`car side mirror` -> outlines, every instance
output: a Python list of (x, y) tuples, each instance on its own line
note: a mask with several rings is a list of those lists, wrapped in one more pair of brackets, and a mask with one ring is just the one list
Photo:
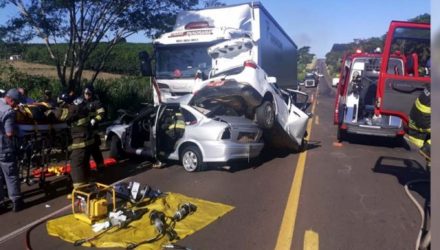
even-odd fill
[(138, 53), (140, 64), (140, 69), (142, 76), (149, 76), (149, 77), (153, 76), (153, 73), (151, 65), (151, 60), (149, 55), (147, 51), (142, 51)]

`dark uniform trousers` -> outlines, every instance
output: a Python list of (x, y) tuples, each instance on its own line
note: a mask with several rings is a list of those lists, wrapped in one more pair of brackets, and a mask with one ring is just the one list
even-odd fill
[[(96, 123), (95, 126), (92, 127), (92, 131), (95, 142), (90, 146), (89, 150), (92, 157), (96, 164), (98, 169), (102, 169), (104, 166), (104, 161), (102, 153), (100, 149), (101, 141), (101, 139), (98, 133), (97, 127)], [(104, 117), (105, 113), (105, 109), (102, 106), (101, 102), (97, 99), (93, 99), (91, 100), (86, 102), (88, 108), (90, 113), (89, 114), (90, 119), (94, 119), (97, 123), (102, 121)]]
[(86, 147), (84, 148), (73, 149), (70, 156), (71, 162), (71, 173), (70, 173), (73, 181), (74, 187), (87, 183), (90, 181), (90, 168), (89, 163), (90, 155), (90, 151), (91, 150)]
[(101, 140), (99, 134), (96, 133), (94, 136), (95, 141), (91, 146), (90, 145), (88, 150), (96, 164), (97, 168), (100, 169), (104, 167), (104, 161), (102, 153), (100, 147), (101, 144)]
[(8, 195), (12, 202), (16, 202), (21, 199), (20, 184), (19, 175), (19, 171), (18, 167), (16, 163), (16, 156), (13, 154), (2, 154), (0, 157), (0, 166), (3, 174), (0, 173), (0, 200), (6, 195), (4, 193), (3, 182), (5, 182), (8, 190)]

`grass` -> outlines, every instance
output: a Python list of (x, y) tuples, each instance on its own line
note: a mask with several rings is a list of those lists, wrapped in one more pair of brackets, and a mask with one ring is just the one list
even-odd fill
[[(13, 66), (17, 70), (23, 73), (36, 76), (43, 76), (49, 78), (53, 78), (57, 79), (58, 77), (55, 65), (54, 66), (42, 64), (32, 63), (21, 61), (6, 61), (6, 64)], [(123, 75), (101, 72), (97, 78), (104, 80), (118, 79), (124, 76)], [(83, 79), (90, 79), (93, 77), (94, 71), (86, 70), (83, 73)]]

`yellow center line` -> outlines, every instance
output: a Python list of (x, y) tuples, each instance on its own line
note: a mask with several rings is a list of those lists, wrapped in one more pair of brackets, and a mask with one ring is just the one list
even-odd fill
[[(297, 213), (299, 202), (301, 187), (304, 173), (305, 165), (307, 154), (307, 150), (303, 151), (305, 152), (300, 153), (298, 161), (296, 167), (293, 181), (290, 190), (280, 229), (277, 240), (275, 248), (277, 250), (282, 250), (291, 249), (291, 244), (293, 239), (294, 229)], [(308, 141), (311, 135), (311, 130), (313, 122), (313, 118), (309, 120), (307, 127), (308, 135), (305, 139)], [(311, 112), (314, 114), (317, 100), (317, 93), (314, 98)], [(318, 88), (315, 92), (318, 93)]]
[(303, 250), (319, 250), (319, 237), (318, 233), (317, 233), (312, 230), (307, 230), (305, 233), (304, 237)]

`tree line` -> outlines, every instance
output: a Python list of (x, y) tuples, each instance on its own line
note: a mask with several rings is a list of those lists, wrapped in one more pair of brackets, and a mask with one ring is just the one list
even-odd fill
[[(111, 73), (126, 75), (140, 75), (138, 53), (141, 51), (145, 50), (151, 53), (152, 51), (152, 44), (148, 43), (120, 43), (114, 47), (114, 48), (109, 54), (101, 70), (101, 71)], [(16, 54), (21, 55), (22, 59), (27, 62), (46, 64), (55, 66), (55, 62), (51, 59), (49, 54), (48, 54), (44, 44), (4, 44), (3, 47), (0, 43), (0, 59), (8, 59), (10, 55)], [(84, 70), (97, 70), (96, 66), (100, 64), (100, 56), (105, 50), (106, 44), (101, 42), (91, 54), (88, 59), (84, 64)], [(59, 53), (64, 53), (64, 51), (68, 49), (68, 44), (59, 44), (53, 47), (53, 50)]]
[[(377, 47), (382, 49), (385, 41), (386, 34), (379, 37), (373, 37), (365, 39), (354, 39), (353, 42), (338, 44), (334, 44), (331, 50), (326, 55), (326, 63), (329, 69), (330, 75), (334, 77), (339, 73), (342, 61), (342, 57), (346, 54), (350, 54), (355, 52), (358, 48), (364, 52), (368, 52), (372, 53)], [(426, 13), (410, 19), (407, 21), (425, 23), (430, 23), (431, 15)]]

